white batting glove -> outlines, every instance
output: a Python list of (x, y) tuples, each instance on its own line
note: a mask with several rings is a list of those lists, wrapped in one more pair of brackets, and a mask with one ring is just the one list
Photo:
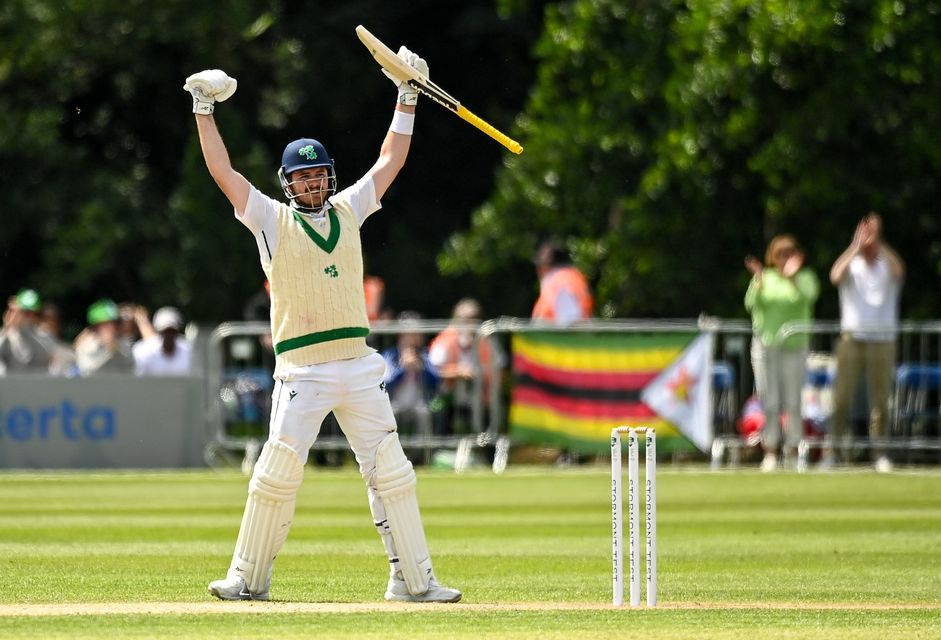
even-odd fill
[[(398, 103), (405, 105), (416, 105), (418, 98), (418, 91), (409, 85), (408, 83), (397, 78), (384, 69), (382, 71), (398, 88)], [(425, 60), (409, 50), (405, 46), (401, 46), (396, 55), (425, 77), (429, 79), (429, 68)]]
[(214, 102), (221, 102), (229, 98), (235, 93), (237, 86), (237, 80), (227, 75), (224, 71), (217, 69), (212, 69), (199, 72), (188, 77), (183, 88), (193, 96), (193, 113), (206, 115), (214, 113)]

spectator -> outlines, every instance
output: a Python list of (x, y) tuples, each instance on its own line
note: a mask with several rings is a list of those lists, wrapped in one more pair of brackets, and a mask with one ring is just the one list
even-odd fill
[(364, 291), (368, 321), (372, 322), (378, 320), (383, 307), (385, 287), (383, 279), (377, 276), (367, 274), (364, 277)]
[(101, 299), (90, 306), (87, 313), (88, 326), (77, 337), (74, 344), (79, 372), (83, 377), (100, 373), (131, 373), (134, 368), (134, 360), (129, 348), (121, 340), (119, 334), (119, 325), (120, 313), (117, 305), (111, 299)]
[(886, 426), (895, 362), (895, 343), (899, 317), (899, 300), (906, 269), (901, 258), (882, 238), (882, 220), (877, 213), (871, 212), (858, 223), (851, 244), (836, 260), (830, 272), (831, 283), (839, 288), (841, 336), (837, 349), (837, 375), (830, 432), (822, 461), (823, 468), (835, 463), (834, 450), (843, 446), (849, 430), (849, 414), (857, 384), (862, 375), (866, 376), (869, 407), (869, 433), (876, 472), (891, 472), (892, 464), (880, 442), (886, 435)]
[(409, 325), (416, 325), (421, 318), (417, 312), (404, 311), (397, 317), (403, 329), (398, 338), (397, 345), (381, 352), (387, 364), (384, 379), (385, 388), (388, 393), (396, 421), (399, 425), (412, 424), (417, 433), (428, 436), (432, 431), (431, 407), (438, 390), (439, 378), (424, 348), (424, 336), (416, 330), (408, 330)]
[(453, 308), (451, 325), (434, 338), (429, 348), (429, 360), (438, 371), (441, 381), (441, 397), (443, 408), (437, 415), (434, 428), (436, 435), (443, 435), (467, 430), (473, 420), (473, 406), (477, 392), (482, 394), (482, 406), (489, 406), (489, 389), (493, 382), (494, 367), (502, 366), (490, 340), (486, 338), (477, 338), (476, 332), (481, 319), (481, 308), (478, 302), (471, 298), (463, 298)]
[[(377, 326), (377, 322), (384, 320), (394, 320), (394, 313), (391, 317), (383, 317), (385, 294), (385, 284), (383, 279), (377, 276), (369, 275), (366, 270), (368, 266), (367, 261), (364, 255), (364, 271), (363, 284), (366, 313), (370, 328), (374, 330)], [(367, 338), (367, 344), (378, 351), (382, 351), (394, 343), (394, 335), (372, 332)]]
[(819, 281), (814, 272), (804, 266), (804, 255), (793, 236), (785, 234), (774, 237), (768, 245), (764, 265), (752, 255), (745, 258), (745, 266), (752, 275), (745, 297), (745, 307), (751, 313), (753, 330), (751, 356), (758, 398), (763, 407), (765, 419), (760, 438), (765, 457), (760, 465), (763, 472), (777, 469), (779, 448), (781, 443), (781, 411), (785, 413), (785, 462), (795, 462), (797, 447), (802, 436), (801, 391), (804, 382), (809, 339), (807, 334), (792, 335), (782, 340), (778, 332), (785, 323), (793, 321), (807, 321), (813, 317), (813, 307), (819, 295)]
[(34, 289), (23, 289), (14, 297), (9, 300), (3, 316), (3, 325), (0, 331), (0, 373), (47, 373), (50, 367), (51, 357), (48, 347), (43, 341), (38, 329), (39, 313), (42, 307), (39, 294)]
[(554, 243), (546, 242), (537, 251), (534, 261), (540, 284), (540, 294), (532, 312), (532, 319), (549, 321), (563, 326), (591, 317), (593, 310), (593, 302), (588, 283), (584, 275), (571, 264), (568, 254)]
[(191, 345), (181, 334), (183, 326), (181, 314), (175, 307), (162, 307), (154, 314), (152, 327), (156, 334), (134, 344), (132, 351), (135, 363), (135, 374), (139, 376), (184, 376), (191, 373)]
[(61, 339), (61, 318), (58, 306), (51, 302), (46, 302), (43, 306), (38, 327), (38, 331), (40, 338), (46, 346), (50, 354), (49, 374), (56, 376), (72, 376), (78, 374), (76, 363), (76, 355), (71, 345)]
[(148, 311), (144, 306), (130, 302), (125, 302), (118, 305), (120, 319), (118, 327), (119, 341), (126, 350), (131, 350), (134, 344), (144, 339), (150, 338), (156, 335), (150, 321)]

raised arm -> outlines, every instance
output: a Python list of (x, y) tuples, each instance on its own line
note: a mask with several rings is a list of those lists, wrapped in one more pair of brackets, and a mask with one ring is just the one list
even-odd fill
[(398, 133), (393, 130), (398, 121), (402, 121), (400, 114), (404, 114), (410, 119), (414, 119), (415, 106), (397, 104), (392, 126), (384, 138), (377, 161), (370, 170), (373, 179), (377, 200), (381, 200), (384, 194), (388, 189), (404, 165), (409, 151), (412, 137), (410, 133)]
[[(373, 179), (377, 200), (381, 200), (403, 166), (409, 151), (414, 121), (415, 108), (418, 98), (418, 92), (406, 82), (395, 77), (383, 68), (383, 73), (395, 83), (398, 89), (398, 98), (392, 122), (381, 146), (379, 157), (369, 172)], [(427, 77), (429, 73), (427, 62), (403, 46), (396, 54), (404, 61)]]
[(838, 286), (846, 276), (851, 260), (861, 252), (868, 230), (868, 226), (865, 218), (858, 223), (851, 243), (847, 248), (837, 259), (831, 268), (829, 276), (830, 281), (833, 285)]
[(248, 198), (251, 185), (243, 176), (232, 168), (229, 156), (213, 117), (215, 103), (226, 100), (234, 94), (238, 82), (219, 69), (201, 71), (188, 77), (184, 88), (193, 95), (193, 107), (203, 156), (210, 174), (236, 210), (240, 212), (244, 211)]
[(232, 168), (228, 153), (212, 115), (197, 115), (195, 117), (199, 134), (199, 139), (205, 162), (210, 173), (216, 183), (237, 211), (244, 212), (250, 190), (250, 183), (239, 173)]

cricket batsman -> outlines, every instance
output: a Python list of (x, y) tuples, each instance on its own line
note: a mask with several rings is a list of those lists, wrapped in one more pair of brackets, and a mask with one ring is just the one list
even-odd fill
[[(209, 593), (223, 600), (268, 600), (274, 560), (288, 535), (307, 457), (326, 415), (332, 410), (351, 446), (366, 484), (370, 510), (390, 561), (390, 576), (384, 598), (392, 601), (457, 602), (462, 592), (438, 584), (434, 574), (416, 497), (416, 475), (399, 442), (390, 402), (382, 383), (385, 368), (384, 359), (365, 343), (369, 330), (363, 290), (363, 257), (359, 230), (365, 219), (381, 207), (380, 201), (403, 166), (409, 151), (418, 92), (391, 76), (399, 91), (391, 124), (374, 166), (354, 184), (337, 193), (333, 162), (321, 142), (310, 138), (297, 139), (285, 147), (278, 175), (288, 205), (265, 196), (233, 168), (213, 116), (214, 106), (235, 94), (237, 81), (216, 68), (189, 75), (183, 88), (190, 92), (203, 155), (211, 176), (234, 207), (235, 217), (254, 234), (263, 270), (270, 284), (272, 334), (276, 358), (269, 436), (256, 463), (231, 564), (225, 578), (209, 583)], [(402, 46), (397, 56), (427, 76), (429, 68), (423, 59)]]

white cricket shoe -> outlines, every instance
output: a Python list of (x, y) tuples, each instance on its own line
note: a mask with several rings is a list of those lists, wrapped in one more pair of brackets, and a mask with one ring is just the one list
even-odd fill
[(463, 595), (460, 591), (440, 585), (433, 576), (430, 580), (428, 589), (424, 594), (413, 595), (409, 592), (405, 580), (397, 576), (390, 577), (384, 598), (388, 601), (417, 602), (434, 602), (447, 603), (458, 602)]
[(244, 580), (241, 576), (233, 576), (211, 582), (208, 586), (208, 591), (214, 596), (223, 600), (252, 600), (267, 601), (269, 598), (269, 589), (259, 593), (250, 593)]
[(778, 465), (778, 462), (776, 454), (769, 452), (765, 454), (760, 466), (760, 470), (763, 472), (772, 472), (776, 470)]

